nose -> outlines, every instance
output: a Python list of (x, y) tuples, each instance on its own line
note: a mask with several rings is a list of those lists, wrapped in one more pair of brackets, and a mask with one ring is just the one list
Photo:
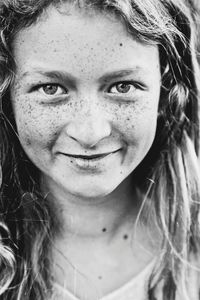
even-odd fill
[(111, 125), (109, 121), (104, 116), (100, 111), (96, 112), (90, 111), (80, 117), (80, 116), (73, 120), (67, 124), (66, 132), (68, 136), (76, 141), (82, 146), (86, 148), (91, 148), (98, 144), (100, 141), (107, 137), (111, 135)]

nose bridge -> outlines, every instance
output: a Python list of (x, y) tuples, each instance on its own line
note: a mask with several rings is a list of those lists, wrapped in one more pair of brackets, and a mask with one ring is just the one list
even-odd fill
[(95, 145), (100, 141), (111, 134), (111, 125), (108, 119), (104, 110), (104, 107), (100, 101), (100, 99), (95, 95), (90, 94), (89, 96), (85, 97), (81, 97), (81, 100), (79, 102), (80, 106), (77, 113), (72, 121), (68, 124), (67, 133), (69, 136), (84, 146), (91, 147)]
[(105, 113), (104, 108), (102, 104), (102, 102), (97, 92), (93, 91), (88, 89), (83, 90), (83, 92), (79, 94), (77, 116), (76, 116), (78, 120), (79, 125), (81, 122), (82, 126), (97, 127), (98, 123), (103, 122), (103, 119), (105, 119)]
[(81, 97), (80, 106), (80, 113), (82, 118), (86, 121), (90, 119), (92, 120), (95, 116), (96, 115), (100, 117), (101, 115), (101, 109), (102, 109), (100, 104), (101, 104), (99, 100), (97, 95), (93, 93), (87, 93), (90, 95), (83, 96)]

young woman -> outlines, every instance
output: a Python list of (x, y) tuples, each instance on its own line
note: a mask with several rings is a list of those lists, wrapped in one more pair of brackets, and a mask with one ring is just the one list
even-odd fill
[(0, 299), (40, 299), (123, 300), (199, 299), (200, 279), (199, 271), (200, 241), (199, 223), (200, 213), (200, 181), (198, 161), (199, 141), (198, 102), (198, 69), (195, 44), (195, 10), (190, 1), (178, 0), (144, 0), (90, 1), (0, 0), (0, 38), (1, 118), (0, 133), (1, 173), (0, 230), (1, 234), (0, 255), (1, 260), (0, 283)]

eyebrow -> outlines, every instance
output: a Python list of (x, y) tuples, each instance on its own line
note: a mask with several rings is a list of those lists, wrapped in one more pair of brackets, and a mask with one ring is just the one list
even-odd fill
[(66, 80), (71, 87), (75, 87), (75, 82), (77, 82), (77, 80), (74, 76), (67, 72), (54, 70), (53, 71), (49, 71), (38, 69), (34, 69), (31, 71), (27, 71), (23, 73), (20, 77), (20, 79), (22, 79), (30, 76), (37, 75), (41, 75), (45, 77), (50, 78), (54, 80), (62, 80), (64, 83)]
[(99, 81), (104, 82), (105, 82), (115, 79), (127, 76), (134, 74), (143, 74), (145, 73), (143, 68), (139, 67), (134, 67), (136, 68), (125, 69), (117, 71), (105, 73), (104, 75), (99, 78)]
[[(59, 70), (54, 70), (50, 71), (38, 69), (33, 69), (33, 71), (27, 71), (23, 73), (20, 77), (20, 79), (26, 78), (26, 77), (31, 76), (34, 74), (38, 75), (37, 74), (53, 79), (58, 80), (67, 81), (70, 86), (75, 87), (75, 83), (79, 81), (76, 77), (69, 73), (65, 71)], [(127, 76), (134, 74), (146, 74), (145, 69), (139, 66), (137, 66), (133, 68), (124, 69), (111, 72), (108, 72), (101, 76), (98, 80), (100, 82), (108, 82), (115, 79)]]

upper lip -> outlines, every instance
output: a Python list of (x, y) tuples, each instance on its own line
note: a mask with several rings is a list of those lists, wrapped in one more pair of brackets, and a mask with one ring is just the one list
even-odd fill
[(118, 149), (113, 151), (102, 153), (94, 154), (90, 155), (74, 154), (69, 153), (65, 153), (66, 156), (71, 156), (75, 158), (88, 159), (93, 159), (103, 157), (112, 153), (114, 153), (120, 150), (121, 149)]

